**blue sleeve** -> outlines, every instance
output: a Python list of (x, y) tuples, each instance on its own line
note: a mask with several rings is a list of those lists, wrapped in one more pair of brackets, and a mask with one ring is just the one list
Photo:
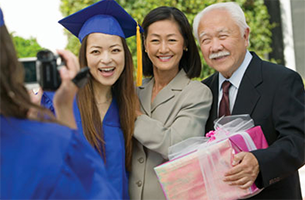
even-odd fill
[(45, 107), (51, 111), (52, 111), (52, 112), (55, 116), (55, 110), (53, 106), (53, 100), (55, 93), (56, 92), (44, 92), (41, 99), (41, 104), (44, 108)]

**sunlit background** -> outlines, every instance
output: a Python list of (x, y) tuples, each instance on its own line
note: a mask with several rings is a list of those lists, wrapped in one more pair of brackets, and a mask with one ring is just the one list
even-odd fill
[[(62, 49), (66, 47), (67, 43), (66, 35), (65, 37), (63, 27), (56, 22), (61, 19), (62, 15), (59, 9), (60, 4), (61, 0), (0, 0), (0, 6), (4, 14), (5, 23), (9, 31), (15, 35), (13, 36), (18, 36), (22, 37), (26, 39), (35, 38), (41, 47), (49, 49), (53, 51), (57, 49)], [(305, 166), (300, 171), (300, 176), (302, 187), (302, 193), (305, 198)], [(298, 42), (297, 44), (301, 44), (305, 42), (301, 40), (301, 43)], [(305, 67), (305, 63), (303, 63), (303, 67)], [(305, 8), (299, 8), (304, 10)], [(305, 69), (301, 69), (301, 71)]]
[(66, 47), (67, 41), (66, 37), (63, 30), (62, 26), (56, 22), (61, 19), (62, 15), (59, 10), (60, 0), (0, 0), (0, 5), (4, 15), (5, 24), (10, 32), (14, 32), (14, 35), (22, 37), (28, 39), (32, 37), (36, 38), (38, 43), (43, 47), (54, 51), (57, 49), (62, 49)]

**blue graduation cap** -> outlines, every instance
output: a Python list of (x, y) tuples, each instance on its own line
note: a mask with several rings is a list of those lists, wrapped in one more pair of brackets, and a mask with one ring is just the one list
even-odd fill
[(142, 85), (142, 58), (141, 45), (140, 32), (143, 32), (143, 29), (138, 24), (118, 3), (113, 0), (102, 0), (75, 13), (59, 21), (60, 24), (62, 25), (73, 34), (79, 38), (80, 42), (88, 35), (92, 33), (101, 33), (120, 36), (124, 38), (127, 38), (134, 35), (137, 35), (137, 61), (138, 65), (137, 70), (137, 86)]
[[(113, 0), (102, 0), (75, 13), (59, 21), (60, 25), (61, 24), (73, 34), (82, 42), (84, 37), (91, 33), (103, 33), (113, 35), (117, 35), (122, 37), (127, 38), (131, 36), (136, 35), (136, 31), (137, 23), (118, 3)], [(140, 31), (143, 32), (143, 30), (140, 26)]]
[(0, 7), (0, 26), (1, 28), (4, 24), (4, 19), (2, 10)]

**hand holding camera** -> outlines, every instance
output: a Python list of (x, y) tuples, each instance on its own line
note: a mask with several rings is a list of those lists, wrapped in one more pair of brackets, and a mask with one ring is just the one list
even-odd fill
[[(75, 55), (69, 51), (65, 50), (58, 50), (57, 53), (61, 56), (63, 60), (65, 60), (66, 67), (62, 67), (59, 71), (61, 83), (55, 94), (54, 99), (54, 105), (58, 121), (64, 121), (66, 125), (72, 128), (77, 128), (74, 118), (73, 112), (69, 112), (73, 110), (73, 104), (74, 98), (78, 90), (78, 88), (83, 86), (86, 84), (89, 74), (88, 69), (84, 68), (86, 70), (79, 71), (80, 68), (79, 63)], [(38, 60), (40, 58), (37, 56)]]
[[(80, 69), (79, 63), (77, 58), (72, 52), (65, 50), (57, 50), (58, 55), (54, 55), (51, 51), (47, 50), (42, 50), (37, 53), (37, 58), (25, 59), (26, 60), (20, 59), (26, 69), (32, 68), (32, 72), (31, 76), (35, 76), (34, 80), (37, 81), (42, 89), (37, 90), (36, 94), (31, 94), (31, 98), (35, 100), (40, 104), (40, 102), (43, 91), (56, 91), (53, 101), (56, 113), (57, 119), (72, 128), (76, 128), (73, 112), (69, 112), (73, 110), (73, 101), (76, 94), (79, 88), (83, 87), (87, 82), (90, 75), (89, 72), (89, 68), (87, 67)], [(35, 97), (41, 97), (38, 99)]]
[(75, 95), (78, 90), (78, 89), (77, 85), (72, 82), (73, 79), (79, 71), (79, 64), (77, 59), (74, 54), (73, 55), (70, 51), (64, 50), (57, 50), (58, 54), (65, 60), (66, 66), (67, 67), (61, 67), (58, 71), (58, 78), (60, 82), (61, 83), (59, 87), (56, 91), (54, 98), (54, 103), (55, 105), (59, 104), (60, 105), (65, 106), (65, 104), (69, 104), (72, 102)]
[[(33, 84), (38, 83), (43, 90), (48, 91), (53, 91), (59, 88), (61, 83), (61, 79), (58, 70), (64, 66), (67, 60), (61, 55), (54, 55), (51, 51), (47, 50), (42, 50), (37, 53), (37, 57), (26, 58), (22, 58), (18, 60), (23, 64), (25, 71), (25, 82), (28, 84)], [(79, 87), (83, 87), (86, 83), (89, 77), (89, 71), (88, 66), (80, 70), (72, 81)], [(78, 63), (77, 58), (76, 61)]]

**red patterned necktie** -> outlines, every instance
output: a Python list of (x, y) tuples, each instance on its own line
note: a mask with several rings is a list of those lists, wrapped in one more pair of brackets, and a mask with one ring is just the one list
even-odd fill
[(226, 116), (230, 115), (230, 111), (229, 96), (229, 89), (231, 85), (232, 84), (228, 81), (224, 81), (222, 85), (223, 96), (222, 97), (219, 108), (219, 117)]

